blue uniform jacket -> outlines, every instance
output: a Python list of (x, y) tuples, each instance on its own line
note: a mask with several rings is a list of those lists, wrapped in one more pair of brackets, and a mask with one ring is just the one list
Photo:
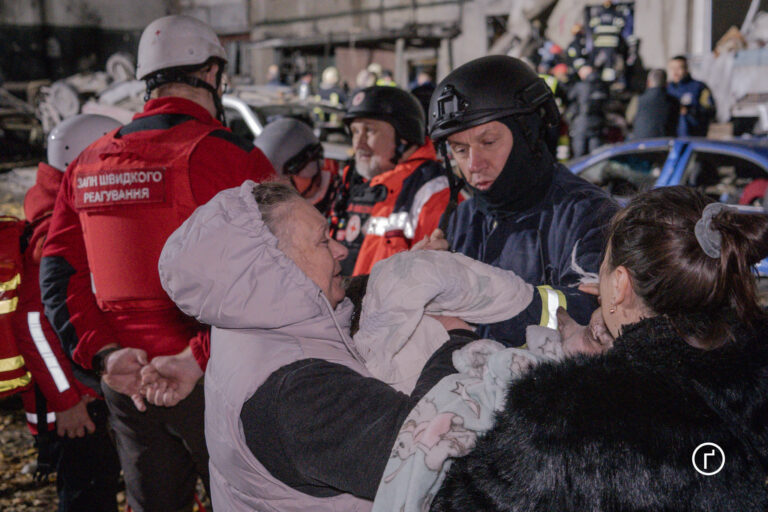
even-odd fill
[(608, 222), (617, 209), (617, 205), (604, 191), (576, 176), (560, 164), (556, 164), (551, 185), (542, 200), (529, 210), (498, 218), (486, 214), (478, 208), (474, 199), (468, 199), (459, 205), (449, 224), (447, 236), (453, 250), (500, 268), (514, 271), (529, 283), (537, 287), (538, 292), (531, 304), (524, 312), (507, 321), (478, 327), (479, 336), (495, 339), (509, 346), (519, 346), (525, 344), (525, 326), (533, 324), (556, 327), (555, 313), (558, 306), (564, 306), (573, 318), (582, 324), (586, 324), (597, 305), (596, 299), (577, 290), (585, 272), (598, 274)]
[(667, 83), (667, 93), (677, 98), (681, 106), (687, 107), (687, 113), (679, 117), (677, 132), (677, 136), (706, 136), (710, 122), (715, 114), (715, 103), (710, 91), (705, 83), (692, 79), (689, 75), (677, 83)]

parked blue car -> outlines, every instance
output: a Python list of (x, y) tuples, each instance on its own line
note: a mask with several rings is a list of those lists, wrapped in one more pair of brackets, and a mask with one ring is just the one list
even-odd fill
[[(717, 201), (728, 203), (762, 204), (765, 191), (763, 184), (768, 178), (768, 139), (741, 139), (729, 141), (712, 140), (703, 138), (658, 138), (640, 140), (600, 147), (590, 154), (571, 161), (567, 164), (572, 172), (606, 189), (620, 201), (625, 201), (633, 194), (650, 188), (682, 184), (695, 187)], [(761, 276), (768, 277), (768, 258), (758, 265), (758, 271)], [(754, 190), (763, 190), (758, 195)]]

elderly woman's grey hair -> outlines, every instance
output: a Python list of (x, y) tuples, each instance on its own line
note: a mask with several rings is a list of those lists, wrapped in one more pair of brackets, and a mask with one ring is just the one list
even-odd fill
[(258, 206), (263, 220), (272, 233), (280, 240), (285, 238), (282, 231), (286, 224), (279, 221), (284, 216), (284, 212), (283, 206), (301, 198), (296, 189), (287, 184), (279, 182), (265, 182), (254, 187), (253, 191), (253, 195)]

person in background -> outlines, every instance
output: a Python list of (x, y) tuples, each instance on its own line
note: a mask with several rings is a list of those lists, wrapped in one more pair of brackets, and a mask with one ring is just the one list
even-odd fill
[(688, 69), (688, 61), (685, 56), (679, 55), (669, 60), (667, 67), (668, 82), (667, 87), (668, 93), (678, 99), (680, 107), (677, 129), (677, 136), (707, 136), (709, 125), (716, 115), (716, 107), (710, 89), (702, 82), (692, 78)]
[(356, 88), (353, 93), (361, 89), (368, 87), (374, 86), (378, 78), (376, 74), (373, 73), (367, 69), (362, 69), (356, 76)]
[(127, 492), (127, 502), (134, 512), (183, 510), (192, 504), (198, 475), (208, 484), (208, 466), (203, 429), (203, 389), (199, 385), (188, 398), (172, 408), (146, 407), (140, 396), (140, 370), (152, 357), (191, 352), (202, 369), (207, 359), (204, 349), (210, 328), (181, 313), (162, 288), (157, 271), (157, 260), (167, 237), (198, 207), (218, 192), (251, 179), (260, 181), (273, 176), (272, 166), (261, 152), (223, 126), (222, 79), (227, 55), (211, 26), (189, 16), (167, 16), (153, 21), (144, 29), (138, 48), (137, 78), (147, 83), (147, 102), (131, 123), (95, 141), (66, 170), (56, 202), (41, 263), (40, 281), (44, 310), (66, 351), (77, 364), (102, 376), (101, 386), (110, 412), (109, 421), (114, 430)]
[(524, 345), (525, 331), (531, 317), (541, 318), (540, 324), (555, 329), (557, 305), (565, 307), (573, 317), (586, 324), (597, 305), (594, 298), (577, 290), (581, 281), (595, 279), (604, 242), (603, 231), (617, 206), (604, 191), (574, 175), (562, 165), (557, 163), (544, 142), (545, 129), (559, 123), (559, 112), (551, 91), (531, 67), (520, 60), (504, 56), (490, 56), (474, 60), (454, 70), (437, 87), (430, 105), (430, 134), (437, 144), (446, 142), (473, 196), (459, 205), (451, 217), (446, 234), (451, 249), (483, 262), (515, 273), (538, 289), (538, 294), (525, 313), (505, 321), (477, 327), (479, 334), (510, 346)]
[(267, 125), (254, 143), (270, 161), (277, 174), (290, 182), (302, 197), (310, 202), (325, 216), (329, 213), (330, 206), (337, 186), (338, 175), (323, 168), (323, 146), (309, 126), (298, 120), (291, 118), (282, 118)]
[(572, 26), (571, 31), (573, 39), (566, 49), (565, 53), (566, 63), (571, 74), (575, 74), (583, 65), (590, 63), (590, 54), (588, 46), (587, 36), (582, 23), (577, 23)]
[(411, 84), (410, 91), (418, 100), (422, 107), (425, 113), (428, 112), (431, 96), (435, 89), (435, 84), (431, 75), (425, 71), (419, 71), (416, 80)]
[(646, 511), (688, 510), (694, 512), (723, 511), (768, 510), (768, 489), (764, 483), (768, 465), (768, 347), (768, 313), (759, 305), (753, 266), (768, 255), (768, 215), (741, 214), (725, 205), (715, 203), (690, 187), (661, 187), (637, 196), (612, 219), (599, 278), (602, 320), (615, 341), (602, 347), (603, 353), (536, 367), (528, 375), (512, 383), (507, 392), (504, 410), (496, 415), (496, 424), (467, 456), (455, 460), (430, 510), (443, 512), (464, 511), (553, 510), (572, 512), (587, 510)]
[(24, 261), (16, 313), (13, 318), (13, 333), (20, 351), (33, 378), (34, 387), (22, 395), (29, 427), (36, 440), (38, 451), (38, 474), (44, 475), (55, 470), (59, 512), (117, 512), (117, 497), (120, 466), (116, 450), (108, 429), (107, 421), (108, 409), (101, 395), (98, 378), (71, 361), (64, 352), (55, 332), (44, 315), (39, 283), (40, 258), (51, 222), (51, 215), (65, 170), (83, 149), (99, 138), (121, 126), (117, 120), (99, 115), (83, 114), (66, 119), (55, 127), (48, 136), (47, 163), (39, 162), (35, 184), (26, 194), (24, 200), (25, 217), (30, 223), (29, 237), (25, 239)]
[(376, 83), (376, 85), (383, 86), (390, 86), (397, 87), (397, 83), (394, 80), (394, 76), (392, 70), (384, 69), (380, 74), (379, 78)]
[(267, 74), (267, 78), (266, 85), (272, 86), (276, 86), (285, 87), (286, 85), (282, 80), (280, 74), (278, 65), (273, 64), (268, 67)]
[(590, 64), (597, 70), (602, 70), (601, 79), (607, 82), (613, 82), (617, 80), (623, 84), (627, 50), (626, 37), (628, 28), (627, 23), (631, 21), (630, 10), (625, 4), (612, 0), (604, 0), (601, 5), (589, 6), (589, 25), (591, 36), (591, 52), (592, 58)]
[(296, 87), (296, 93), (299, 99), (305, 100), (310, 98), (313, 94), (313, 90), (312, 83), (313, 77), (312, 73), (307, 72), (302, 75)]
[(423, 240), (431, 237), (449, 200), (448, 181), (436, 159), (435, 149), (425, 132), (425, 115), (414, 95), (395, 87), (373, 86), (356, 92), (348, 103), (344, 120), (352, 135), (352, 143), (355, 154), (354, 165), (345, 167), (330, 218), (331, 237), (343, 244), (348, 251), (342, 263), (342, 270), (345, 275), (367, 275), (376, 262), (398, 252), (409, 249)]
[(321, 100), (329, 102), (334, 105), (342, 105), (346, 103), (347, 97), (344, 89), (339, 84), (339, 73), (337, 68), (333, 66), (329, 66), (323, 70), (321, 80), (318, 91), (318, 95)]
[(570, 129), (570, 134), (574, 157), (578, 157), (592, 152), (603, 143), (603, 134), (606, 125), (605, 108), (608, 98), (608, 88), (601, 79), (598, 72), (588, 65), (584, 65), (578, 71), (579, 81), (573, 84), (568, 91), (569, 114), (571, 118)]
[(637, 113), (634, 118), (633, 125), (632, 138), (637, 139), (655, 137), (667, 137), (674, 136), (677, 130), (680, 107), (678, 100), (667, 92), (666, 73), (663, 69), (653, 69), (648, 74), (646, 91), (638, 98)]

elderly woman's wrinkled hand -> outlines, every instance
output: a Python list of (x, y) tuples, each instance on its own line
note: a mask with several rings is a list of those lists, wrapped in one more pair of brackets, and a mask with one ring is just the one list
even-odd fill
[(141, 370), (142, 386), (141, 393), (148, 402), (157, 406), (173, 407), (190, 394), (203, 374), (203, 372), (188, 347), (179, 354), (168, 356), (159, 356), (154, 358)]

